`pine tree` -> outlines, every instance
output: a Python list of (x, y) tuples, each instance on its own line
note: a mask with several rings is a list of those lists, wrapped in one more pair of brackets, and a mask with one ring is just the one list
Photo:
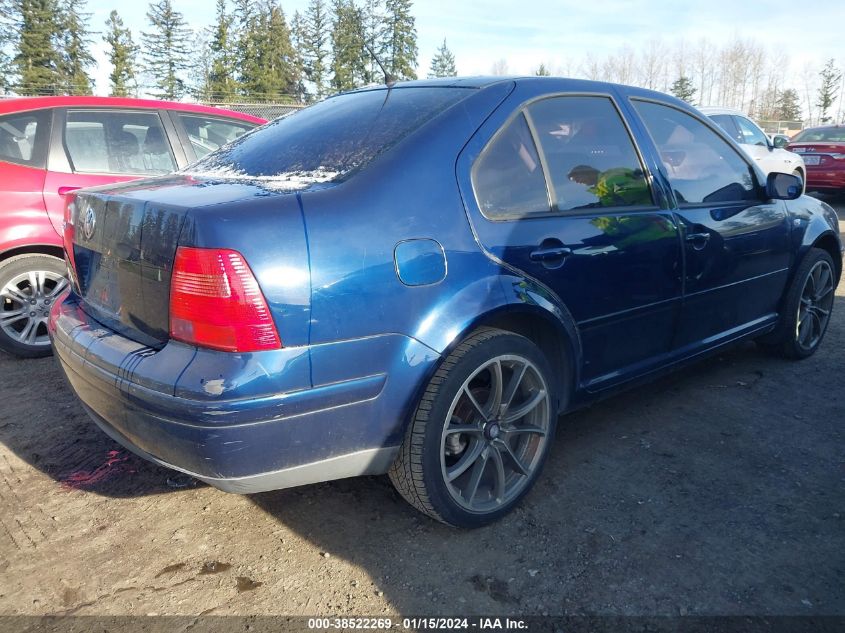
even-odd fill
[(263, 69), (261, 91), (270, 95), (291, 95), (295, 93), (297, 88), (297, 80), (295, 58), (290, 31), (282, 8), (271, 0), (265, 8), (265, 15), (267, 36), (261, 49), (260, 57)]
[(694, 106), (694, 99), (697, 91), (691, 79), (685, 75), (681, 75), (673, 83), (669, 91), (676, 97)]
[(397, 79), (416, 79), (417, 50), (417, 37), (415, 25), (415, 19), (411, 13), (412, 0), (385, 0), (385, 20), (387, 45), (386, 66), (391, 75)]
[(112, 67), (112, 71), (109, 76), (110, 84), (110, 95), (124, 97), (137, 94), (136, 60), (138, 48), (133, 42), (131, 32), (124, 24), (116, 10), (112, 10), (106, 23), (107, 31), (103, 38), (109, 47), (107, 55)]
[(60, 74), (64, 90), (67, 94), (76, 95), (92, 95), (92, 81), (86, 70), (95, 63), (89, 49), (92, 42), (89, 36), (88, 24), (91, 14), (84, 11), (86, 0), (63, 0), (57, 17), (59, 26), (61, 55)]
[(175, 101), (185, 94), (186, 88), (182, 75), (189, 67), (189, 59), (192, 33), (186, 26), (182, 14), (173, 8), (172, 0), (161, 0), (148, 6), (147, 18), (152, 29), (150, 33), (142, 32), (144, 70), (153, 78), (154, 97)]
[(535, 76), (551, 76), (551, 73), (547, 68), (544, 63), (541, 62), (541, 63), (535, 72)]
[(13, 72), (11, 56), (7, 53), (13, 46), (15, 39), (15, 14), (13, 0), (0, 0), (0, 91), (6, 93), (12, 85), (11, 76)]
[(209, 98), (214, 99), (230, 100), (237, 92), (237, 82), (234, 75), (235, 61), (233, 36), (234, 32), (234, 16), (227, 11), (227, 0), (217, 0), (216, 11), (216, 22), (211, 29), (211, 38), (209, 46), (210, 66), (205, 92)]
[(248, 97), (266, 99), (295, 93), (297, 81), (295, 69), (295, 58), (290, 38), (290, 32), (282, 9), (272, 0), (266, 0), (253, 12), (247, 25), (247, 33), (240, 33), (247, 56), (243, 63), (241, 81), (243, 94)]
[(21, 94), (30, 95), (49, 95), (61, 93), (60, 78), (61, 57), (55, 45), (58, 31), (58, 25), (56, 19), (58, 8), (55, 0), (15, 0), (15, 6), (18, 22), (17, 27), (18, 31), (13, 64), (18, 77), (17, 91)]
[(442, 44), (438, 49), (431, 61), (428, 78), (455, 77), (457, 74), (455, 59), (453, 54), (447, 46), (445, 37)]
[(842, 73), (834, 64), (834, 59), (831, 58), (826, 64), (819, 74), (821, 80), (821, 84), (818, 90), (818, 99), (816, 104), (819, 109), (819, 116), (821, 124), (830, 122), (831, 117), (828, 113), (833, 105), (837, 98), (837, 92), (840, 87), (840, 81), (842, 77)]
[(304, 73), (313, 85), (314, 94), (319, 100), (327, 95), (327, 75), (329, 63), (330, 17), (324, 0), (310, 0), (303, 19), (302, 47), (301, 52), (303, 59)]
[(802, 116), (799, 93), (795, 90), (790, 88), (783, 91), (778, 97), (776, 102), (775, 115), (777, 120), (786, 121), (796, 121), (801, 120)]
[(364, 5), (359, 9), (363, 35), (363, 39), (367, 47), (362, 54), (366, 62), (366, 72), (363, 78), (363, 84), (384, 83), (384, 76), (378, 61), (385, 60), (389, 48), (388, 33), (385, 20), (384, 8), (381, 0), (365, 0)]
[(331, 40), (332, 48), (332, 75), (331, 86), (338, 91), (351, 90), (364, 84), (367, 76), (367, 61), (364, 55), (364, 31), (360, 11), (348, 0), (333, 0), (334, 20), (332, 26)]
[(292, 59), (293, 71), (295, 79), (295, 86), (293, 92), (298, 102), (304, 103), (309, 100), (308, 93), (305, 83), (305, 61), (303, 52), (305, 49), (305, 29), (304, 20), (302, 15), (297, 9), (291, 21), (290, 33), (292, 49)]
[(258, 18), (254, 0), (234, 0), (234, 18), (233, 23), (236, 33), (234, 49), (238, 70), (236, 85), (240, 94), (245, 94), (247, 91), (246, 84), (259, 73), (257, 55), (255, 48), (256, 43), (260, 38), (257, 24)]

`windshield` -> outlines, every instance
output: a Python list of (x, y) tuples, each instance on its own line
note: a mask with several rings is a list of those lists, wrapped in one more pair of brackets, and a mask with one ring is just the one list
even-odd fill
[(421, 87), (358, 92), (334, 97), (268, 124), (239, 138), (188, 167), (185, 172), (196, 175), (229, 178), (249, 178), (277, 184), (283, 189), (295, 189), (315, 183), (341, 180), (355, 170), (362, 168), (435, 116), (471, 94), (471, 89)]
[(799, 133), (793, 138), (791, 142), (845, 142), (845, 126), (810, 129), (805, 130)]

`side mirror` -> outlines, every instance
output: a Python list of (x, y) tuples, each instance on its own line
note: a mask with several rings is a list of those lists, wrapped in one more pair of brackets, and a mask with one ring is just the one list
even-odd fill
[(768, 174), (766, 186), (766, 191), (768, 198), (772, 199), (791, 200), (797, 199), (801, 196), (803, 185), (802, 179), (794, 175), (782, 173), (773, 172)]
[(773, 138), (773, 144), (774, 148), (782, 149), (786, 147), (789, 143), (789, 138), (784, 135), (775, 135)]

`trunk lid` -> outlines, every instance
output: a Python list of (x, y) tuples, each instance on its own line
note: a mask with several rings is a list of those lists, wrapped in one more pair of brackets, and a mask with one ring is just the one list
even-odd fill
[(807, 167), (814, 167), (818, 166), (822, 167), (837, 164), (843, 164), (842, 159), (834, 158), (834, 155), (845, 155), (845, 143), (839, 142), (803, 142), (800, 141), (789, 143), (787, 149), (802, 156)]
[(108, 186), (76, 193), (71, 211), (74, 228), (73, 253), (75, 291), (80, 296), (83, 309), (110, 329), (146, 345), (160, 347), (169, 339), (169, 306), (170, 282), (175, 254), (187, 211), (206, 205), (229, 202), (256, 195), (256, 186), (246, 183), (212, 183), (189, 176), (175, 176)]

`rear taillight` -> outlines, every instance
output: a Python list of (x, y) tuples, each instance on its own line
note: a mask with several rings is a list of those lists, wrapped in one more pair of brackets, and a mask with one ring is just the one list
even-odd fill
[(171, 281), (170, 304), (170, 337), (181, 341), (203, 347), (232, 352), (251, 352), (281, 348), (281, 342), (264, 297), (252, 272), (241, 254), (234, 250), (179, 247), (176, 253)]

